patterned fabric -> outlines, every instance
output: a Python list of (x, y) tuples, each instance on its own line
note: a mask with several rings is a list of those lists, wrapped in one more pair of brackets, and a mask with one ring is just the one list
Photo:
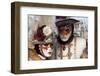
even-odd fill
[[(57, 59), (80, 59), (82, 54), (84, 50), (86, 48), (86, 40), (82, 38), (79, 38), (79, 37), (73, 39), (72, 42), (69, 44), (68, 45), (65, 45), (65, 49), (61, 49), (62, 48), (60, 44), (57, 46), (58, 49), (57, 49)], [(83, 57), (86, 58), (86, 56), (85, 56), (83, 54), (82, 59)], [(63, 54), (61, 55), (61, 54)], [(58, 43), (57, 43), (58, 44)], [(62, 53), (61, 53), (62, 52)], [(62, 56), (62, 57), (61, 57)]]

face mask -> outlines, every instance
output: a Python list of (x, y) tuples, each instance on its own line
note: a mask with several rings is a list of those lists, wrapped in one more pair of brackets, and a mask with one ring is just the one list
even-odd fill
[(65, 35), (60, 35), (60, 39), (63, 41), (67, 41), (70, 37), (71, 35), (71, 31), (69, 34)]
[(45, 57), (51, 57), (52, 53), (53, 50), (50, 48), (46, 49), (42, 49), (42, 51)]

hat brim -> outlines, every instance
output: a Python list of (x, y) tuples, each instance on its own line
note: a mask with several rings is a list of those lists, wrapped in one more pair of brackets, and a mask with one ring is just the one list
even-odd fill
[(54, 44), (52, 42), (48, 42), (42, 41), (33, 41), (31, 42), (35, 45), (36, 44)]
[(79, 20), (73, 19), (63, 19), (65, 20), (57, 21), (56, 24), (57, 28), (58, 27), (62, 25), (64, 25), (73, 24), (73, 25), (78, 22), (79, 22)]

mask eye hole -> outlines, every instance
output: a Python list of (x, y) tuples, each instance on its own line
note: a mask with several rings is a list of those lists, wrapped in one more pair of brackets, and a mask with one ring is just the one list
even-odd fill
[(66, 29), (65, 31), (69, 33), (70, 31), (70, 29)]
[(52, 48), (52, 45), (50, 44), (44, 44), (43, 43), (42, 48), (47, 50), (48, 48)]
[(64, 29), (65, 28), (60, 28), (59, 31), (63, 31)]

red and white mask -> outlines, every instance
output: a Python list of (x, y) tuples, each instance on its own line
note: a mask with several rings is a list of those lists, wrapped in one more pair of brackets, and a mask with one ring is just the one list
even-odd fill
[(51, 44), (43, 44), (39, 45), (39, 47), (41, 51), (42, 54), (46, 57), (51, 57), (53, 51), (52, 46)]

